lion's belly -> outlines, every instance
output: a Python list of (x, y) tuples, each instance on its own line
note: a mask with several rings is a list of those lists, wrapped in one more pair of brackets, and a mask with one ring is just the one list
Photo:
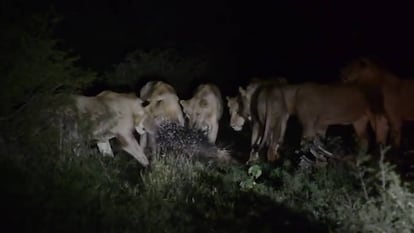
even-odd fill
[(116, 137), (117, 135), (129, 133), (129, 132), (133, 131), (134, 127), (133, 118), (128, 116), (130, 115), (122, 114), (118, 114), (118, 115), (108, 119), (104, 120), (101, 121), (96, 124), (93, 131), (93, 137), (97, 140), (107, 140)]
[(322, 124), (326, 125), (337, 124), (342, 124), (344, 125), (351, 124), (356, 121), (362, 117), (362, 114), (359, 114), (353, 113), (351, 114), (339, 114), (335, 115), (335, 114), (326, 115), (322, 115), (318, 121)]
[(316, 120), (320, 124), (326, 125), (335, 124), (351, 124), (359, 119), (365, 115), (367, 111), (368, 106), (363, 102), (359, 102), (358, 100), (352, 101), (352, 98), (348, 101), (344, 101), (342, 100), (338, 101), (326, 99), (325, 101), (321, 101), (319, 107), (315, 109)]

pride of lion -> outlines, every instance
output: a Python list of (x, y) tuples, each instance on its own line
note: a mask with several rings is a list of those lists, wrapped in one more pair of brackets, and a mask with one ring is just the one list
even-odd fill
[[(260, 151), (267, 147), (266, 157), (268, 161), (276, 161), (279, 156), (279, 148), (283, 143), (285, 134), (288, 129), (287, 124), (289, 117), (295, 115), (303, 128), (302, 139), (314, 138), (318, 135), (325, 136), (328, 127), (332, 125), (352, 125), (361, 146), (368, 147), (368, 130), (370, 126), (375, 134), (375, 143), (380, 144), (388, 144), (387, 137), (390, 132), (391, 144), (398, 147), (401, 139), (401, 128), (403, 120), (414, 120), (414, 104), (409, 104), (414, 97), (414, 81), (401, 80), (394, 75), (384, 70), (368, 59), (359, 59), (346, 66), (342, 71), (343, 82), (328, 84), (305, 83), (297, 84), (289, 84), (284, 78), (268, 79), (254, 79), (245, 87), (238, 86), (238, 95), (225, 98), (230, 117), (229, 124), (236, 131), (241, 131), (247, 122), (251, 127), (251, 149), (248, 163), (258, 160)], [(120, 141), (123, 149), (132, 155), (145, 167), (149, 164), (145, 148), (157, 151), (157, 143), (154, 136), (157, 126), (162, 121), (176, 122), (181, 125), (201, 130), (212, 144), (216, 143), (219, 130), (219, 123), (223, 113), (223, 99), (218, 87), (210, 83), (205, 83), (198, 86), (189, 100), (180, 99), (171, 85), (161, 81), (150, 81), (141, 88), (139, 98), (133, 94), (122, 94), (109, 91), (105, 91), (94, 97), (75, 96), (77, 107), (82, 112), (88, 112), (95, 121), (102, 111), (109, 109), (111, 117), (100, 120), (94, 129), (93, 134), (102, 153), (113, 155), (108, 139), (115, 137)], [(134, 130), (140, 134), (139, 144), (133, 135)]]

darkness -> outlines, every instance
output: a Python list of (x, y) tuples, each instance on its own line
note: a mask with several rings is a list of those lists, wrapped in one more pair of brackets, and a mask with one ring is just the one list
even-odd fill
[(360, 56), (367, 56), (373, 58), (392, 71), (405, 77), (413, 75), (410, 67), (414, 67), (413, 27), (414, 17), (409, 4), (398, 4), (394, 1), (376, 1), (372, 3), (364, 1), (261, 1), (249, 2), (222, 0), (198, 1), (177, 1), (155, 0), (134, 1), (96, 0), (85, 1), (81, 0), (57, 1), (48, 1), (24, 2), (24, 8), (38, 8), (52, 6), (63, 19), (55, 30), (57, 37), (63, 40), (63, 47), (69, 49), (80, 56), (82, 65), (93, 68), (98, 71), (104, 71), (123, 61), (126, 54), (137, 49), (168, 48), (176, 48), (187, 53), (205, 52), (211, 55), (218, 65), (224, 66), (233, 71), (228, 76), (227, 83), (242, 82), (253, 76), (266, 76), (277, 75), (286, 76), (292, 82), (312, 81), (329, 82), (338, 80), (339, 70), (349, 61)]

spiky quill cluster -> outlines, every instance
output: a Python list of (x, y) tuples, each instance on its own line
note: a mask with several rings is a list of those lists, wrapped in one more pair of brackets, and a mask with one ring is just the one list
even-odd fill
[(158, 147), (159, 152), (162, 154), (179, 156), (183, 156), (191, 158), (202, 159), (212, 159), (217, 158), (221, 151), (217, 146), (209, 142), (207, 137), (203, 131), (186, 126), (182, 126), (175, 122), (164, 121), (159, 124), (156, 136), (156, 140)]

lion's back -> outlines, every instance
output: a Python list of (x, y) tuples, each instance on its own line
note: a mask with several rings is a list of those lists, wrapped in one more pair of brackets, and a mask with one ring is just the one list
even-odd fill
[(319, 84), (307, 83), (300, 86), (297, 93), (296, 102), (296, 108), (300, 111), (300, 115), (304, 117), (308, 116), (313, 117), (317, 115), (326, 119), (334, 121), (337, 119), (352, 119), (357, 118), (367, 113), (368, 110), (372, 110), (374, 107), (374, 101), (370, 102), (368, 98), (364, 94), (361, 89), (354, 85), (336, 84)]

